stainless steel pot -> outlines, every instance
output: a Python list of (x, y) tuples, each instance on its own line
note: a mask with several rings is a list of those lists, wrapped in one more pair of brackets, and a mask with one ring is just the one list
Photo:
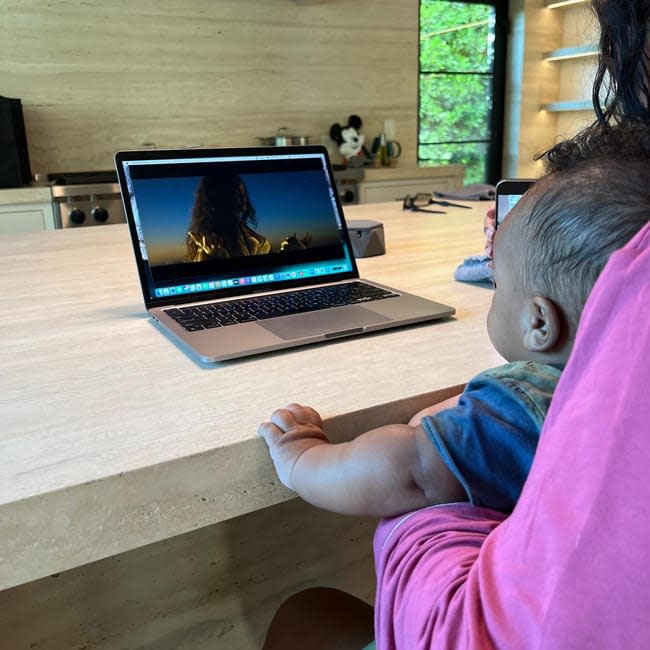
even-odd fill
[(260, 137), (256, 138), (265, 146), (279, 146), (302, 145), (306, 145), (310, 143), (311, 136), (307, 136), (291, 135), (283, 132), (288, 130), (288, 127), (282, 127), (277, 130), (276, 135), (272, 136)]

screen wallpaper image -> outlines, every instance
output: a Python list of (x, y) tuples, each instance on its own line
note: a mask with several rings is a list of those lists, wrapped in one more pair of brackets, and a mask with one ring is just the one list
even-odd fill
[(151, 267), (209, 261), (223, 261), (252, 256), (323, 249), (331, 258), (332, 246), (340, 248), (340, 238), (328, 186), (324, 183), (321, 171), (306, 170), (298, 172), (262, 172), (243, 174), (222, 173), (209, 175), (142, 179), (133, 179), (133, 188), (137, 202), (137, 209)]
[(499, 195), (498, 200), (498, 226), (502, 223), (508, 214), (521, 198), (523, 196), (520, 194), (515, 194), (513, 195)]

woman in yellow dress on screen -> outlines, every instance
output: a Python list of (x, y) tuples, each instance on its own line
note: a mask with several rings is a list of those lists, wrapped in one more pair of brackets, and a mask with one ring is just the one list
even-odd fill
[(186, 260), (194, 262), (210, 259), (257, 255), (270, 253), (272, 248), (268, 239), (254, 230), (250, 225), (257, 226), (255, 209), (250, 200), (245, 184), (238, 174), (220, 174), (213, 176), (205, 176), (201, 178), (196, 191), (189, 230), (186, 239)]

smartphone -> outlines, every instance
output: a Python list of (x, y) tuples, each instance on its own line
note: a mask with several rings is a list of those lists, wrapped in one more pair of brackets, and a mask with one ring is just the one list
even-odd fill
[(505, 179), (498, 182), (496, 186), (496, 228), (502, 223), (510, 211), (528, 189), (533, 185), (535, 181), (530, 179)]

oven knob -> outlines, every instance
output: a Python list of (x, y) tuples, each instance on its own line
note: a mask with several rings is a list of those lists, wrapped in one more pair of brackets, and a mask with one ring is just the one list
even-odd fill
[(109, 212), (105, 208), (99, 207), (95, 207), (92, 211), (92, 215), (94, 219), (98, 222), (103, 223), (107, 221), (109, 217)]
[(69, 219), (73, 224), (80, 225), (85, 221), (86, 216), (83, 210), (77, 208), (73, 208), (69, 214)]

